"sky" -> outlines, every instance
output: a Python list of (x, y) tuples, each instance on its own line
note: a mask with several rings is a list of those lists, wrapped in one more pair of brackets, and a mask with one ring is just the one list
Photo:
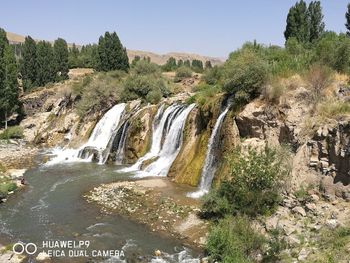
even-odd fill
[[(53, 1), (48, 0), (5, 0), (1, 2), (0, 15), (0, 26), (7, 31), (23, 35), (29, 35), (37, 39), (53, 40), (61, 36), (70, 43), (84, 44), (97, 42), (100, 35), (107, 31), (116, 31), (124, 45), (129, 49), (144, 50), (163, 54), (169, 52), (185, 52), (224, 58), (231, 52), (241, 46), (244, 42), (256, 39), (259, 43), (283, 45), (286, 16), (290, 7), (295, 4), (296, 0), (172, 0), (62, 0)], [(348, 0), (321, 0), (327, 30), (332, 30), (338, 32), (345, 32), (345, 14)]]

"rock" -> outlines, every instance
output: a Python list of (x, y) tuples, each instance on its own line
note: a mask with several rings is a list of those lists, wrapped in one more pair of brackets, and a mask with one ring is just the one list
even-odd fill
[(327, 220), (325, 224), (328, 228), (333, 229), (335, 229), (338, 225), (338, 221), (335, 219), (329, 219), (331, 220)]
[(270, 231), (277, 228), (278, 222), (278, 217), (274, 216), (269, 218), (268, 218), (265, 223), (266, 230), (269, 231)]
[(295, 207), (292, 209), (293, 212), (300, 215), (304, 217), (306, 216), (306, 212), (305, 212), (304, 208), (303, 208), (299, 206)]
[(301, 241), (294, 235), (289, 235), (291, 236), (287, 236), (286, 241), (289, 244), (287, 245), (293, 246), (302, 244), (301, 243)]
[(49, 256), (46, 252), (40, 252), (36, 258), (36, 260), (41, 261), (47, 260), (51, 258)]
[(306, 206), (307, 211), (312, 211), (312, 212), (316, 211), (317, 207), (316, 204), (312, 203), (306, 203), (305, 208)]
[(310, 251), (305, 248), (304, 248), (299, 252), (298, 259), (300, 261), (304, 261), (306, 260), (308, 255), (309, 255)]
[(158, 257), (162, 255), (160, 254), (162, 254), (160, 250), (155, 250), (154, 252), (155, 256), (157, 256)]
[(310, 197), (313, 202), (318, 202), (320, 200), (319, 196), (315, 194), (311, 194)]

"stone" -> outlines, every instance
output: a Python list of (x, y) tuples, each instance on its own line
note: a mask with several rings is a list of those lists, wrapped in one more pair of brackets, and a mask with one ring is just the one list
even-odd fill
[(316, 211), (317, 207), (316, 204), (312, 203), (306, 203), (305, 208), (306, 206), (307, 211), (312, 211), (312, 212)]
[(300, 245), (301, 243), (301, 241), (294, 235), (289, 235), (291, 236), (287, 236), (286, 240), (287, 244), (291, 246)]
[(299, 252), (298, 259), (300, 261), (305, 261), (307, 258), (310, 252), (310, 251), (304, 248)]
[(327, 227), (331, 229), (335, 229), (338, 225), (338, 221), (335, 219), (331, 219), (327, 220), (325, 224), (326, 224)]
[(293, 212), (300, 215), (304, 217), (306, 216), (306, 212), (305, 212), (304, 208), (303, 208), (299, 206), (295, 207), (292, 209)]
[(160, 257), (162, 253), (161, 252), (160, 250), (155, 250), (154, 252), (155, 256)]
[(313, 202), (316, 202), (320, 200), (319, 196), (315, 194), (311, 194), (310, 197)]

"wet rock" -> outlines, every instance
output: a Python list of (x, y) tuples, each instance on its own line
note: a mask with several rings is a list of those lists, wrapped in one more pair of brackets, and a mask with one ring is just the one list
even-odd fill
[(160, 257), (162, 253), (161, 252), (160, 250), (155, 250), (154, 252), (155, 256)]

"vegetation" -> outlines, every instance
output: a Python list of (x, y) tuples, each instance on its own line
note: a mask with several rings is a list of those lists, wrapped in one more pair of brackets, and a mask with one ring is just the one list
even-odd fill
[(192, 76), (192, 71), (189, 67), (183, 66), (179, 67), (176, 71), (175, 77), (174, 81), (177, 82), (179, 82), (185, 78), (188, 78)]
[[(272, 213), (275, 209), (280, 200), (280, 194), (283, 187), (285, 177), (289, 172), (289, 168), (286, 161), (286, 155), (279, 152), (277, 150), (266, 147), (260, 152), (250, 148), (246, 154), (242, 154), (238, 148), (228, 159), (229, 167), (229, 176), (220, 185), (218, 189), (212, 193), (204, 203), (203, 215), (206, 217), (220, 217), (227, 212), (234, 215), (243, 214), (252, 217), (259, 215), (264, 215)], [(220, 208), (220, 204), (223, 205), (218, 214), (216, 210)], [(229, 207), (225, 206), (229, 203)], [(215, 205), (219, 208), (214, 208)]]
[(12, 47), (10, 46), (6, 37), (6, 32), (0, 28), (0, 120), (5, 122), (5, 128), (7, 128), (8, 117), (18, 109), (19, 102), (18, 99), (19, 94), (18, 90), (17, 75), (17, 65)]
[(0, 134), (0, 139), (7, 139), (5, 140), (12, 139), (19, 139), (23, 138), (23, 128), (19, 126), (11, 126), (6, 129), (1, 133)]
[(254, 256), (262, 250), (265, 243), (264, 237), (256, 232), (252, 227), (249, 218), (243, 216), (239, 216), (234, 218), (230, 217), (222, 220), (211, 229), (206, 246), (206, 250), (213, 261), (232, 263), (237, 262), (253, 262)]

